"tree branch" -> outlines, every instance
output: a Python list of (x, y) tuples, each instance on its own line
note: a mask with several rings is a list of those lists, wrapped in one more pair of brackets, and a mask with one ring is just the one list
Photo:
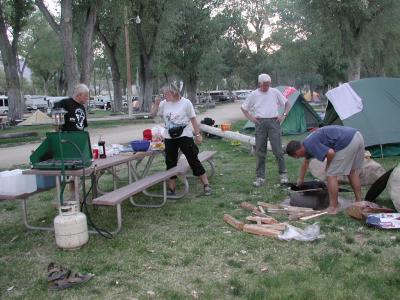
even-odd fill
[(42, 13), (50, 25), (57, 35), (60, 35), (60, 30), (61, 32), (60, 26), (55, 20), (48, 10), (46, 6), (44, 5), (43, 0), (35, 0), (35, 4), (37, 5), (39, 9)]

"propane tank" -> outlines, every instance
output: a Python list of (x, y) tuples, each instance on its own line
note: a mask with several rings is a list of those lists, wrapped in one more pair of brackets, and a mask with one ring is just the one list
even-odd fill
[(86, 244), (89, 238), (88, 231), (86, 215), (79, 211), (79, 203), (73, 202), (59, 207), (59, 215), (55, 217), (54, 222), (55, 238), (57, 246), (63, 249), (73, 250), (78, 249), (85, 244)]

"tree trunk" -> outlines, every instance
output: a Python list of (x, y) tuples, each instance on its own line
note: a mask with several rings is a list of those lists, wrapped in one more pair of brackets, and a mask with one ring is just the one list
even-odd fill
[(197, 80), (194, 78), (190, 78), (187, 82), (187, 87), (188, 99), (194, 104), (198, 103), (197, 98), (196, 90), (197, 86)]
[(355, 54), (348, 56), (348, 70), (347, 68), (348, 81), (357, 80), (361, 79), (360, 78), (361, 66), (361, 53), (355, 53)]
[(20, 83), (18, 74), (17, 53), (17, 47), (19, 32), (15, 35), (12, 45), (10, 44), (7, 33), (7, 29), (3, 17), (3, 13), (0, 4), (0, 50), (4, 67), (7, 94), (9, 99), (8, 104), (9, 108), (8, 115), (11, 121), (14, 121), (18, 119), (22, 119), (23, 115), (23, 108), (24, 108), (22, 96), (20, 92)]
[(84, 30), (82, 37), (82, 45), (81, 62), (82, 68), (81, 66), (80, 82), (85, 83), (88, 87), (90, 84), (90, 79), (91, 73), (93, 66), (93, 37), (94, 29), (96, 21), (97, 11), (100, 4), (100, 0), (92, 1), (92, 2), (88, 10), (87, 17), (85, 21), (85, 25)]
[[(107, 40), (107, 38), (101, 31), (98, 20), (95, 25), (95, 29), (98, 36), (105, 48), (107, 57), (108, 57), (111, 67), (112, 78), (114, 95), (114, 101), (113, 112), (122, 112), (122, 86), (121, 75), (117, 58), (117, 47), (118, 43), (117, 43), (115, 38), (119, 35), (120, 31), (119, 30), (115, 32), (115, 36), (112, 41)], [(132, 104), (130, 100), (131, 99), (127, 99), (127, 104), (130, 105)]]
[(85, 21), (85, 26), (84, 33), (82, 37), (82, 69), (81, 78), (79, 74), (76, 51), (73, 39), (73, 14), (72, 10), (73, 0), (61, 0), (61, 19), (60, 24), (57, 23), (47, 9), (42, 0), (35, 0), (35, 2), (55, 32), (59, 36), (63, 49), (64, 57), (65, 79), (64, 84), (67, 85), (67, 91), (68, 95), (72, 95), (74, 89), (80, 78), (85, 84), (90, 84), (90, 75), (92, 63), (92, 47), (93, 31), (97, 12), (97, 8), (100, 0), (93, 2), (90, 8)]
[(141, 101), (140, 106), (142, 112), (149, 112), (151, 107), (152, 102), (153, 88), (153, 80), (152, 71), (153, 63), (151, 55), (146, 55), (141, 53), (140, 58), (140, 70), (142, 82), (140, 93), (141, 97)]
[(73, 92), (75, 86), (78, 82), (79, 75), (77, 62), (76, 51), (73, 42), (73, 37), (72, 4), (72, 0), (61, 0), (61, 16), (60, 37), (63, 48), (64, 54), (64, 59), (65, 75), (67, 87), (67, 94), (71, 96)]

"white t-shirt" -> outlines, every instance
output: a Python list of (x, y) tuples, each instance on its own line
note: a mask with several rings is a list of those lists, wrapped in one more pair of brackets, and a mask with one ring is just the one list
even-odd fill
[(249, 94), (245, 101), (242, 105), (242, 108), (248, 111), (253, 112), (254, 116), (258, 118), (274, 118), (279, 115), (278, 111), (279, 107), (284, 106), (287, 100), (279, 90), (275, 88), (270, 87), (267, 92), (261, 92), (258, 88)]
[(185, 127), (181, 136), (193, 137), (192, 130), (190, 126), (190, 119), (196, 116), (193, 106), (190, 100), (183, 97), (179, 101), (173, 102), (164, 100), (160, 102), (158, 114), (163, 118), (165, 124), (165, 128), (163, 134), (164, 138), (170, 139), (171, 138), (168, 133), (168, 129), (176, 127), (185, 126)]

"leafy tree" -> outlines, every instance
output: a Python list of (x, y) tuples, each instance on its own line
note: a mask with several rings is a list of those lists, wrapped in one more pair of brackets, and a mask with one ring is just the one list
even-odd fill
[(392, 13), (398, 10), (400, 2), (393, 0), (378, 1), (372, 0), (325, 1), (323, 0), (289, 0), (284, 2), (286, 7), (281, 6), (280, 14), (283, 20), (288, 21), (287, 26), (292, 26), (297, 32), (297, 38), (306, 39), (313, 34), (325, 35), (323, 34), (335, 35), (339, 46), (347, 60), (347, 80), (360, 79), (361, 65), (362, 58), (368, 43), (374, 43), (382, 33), (376, 25), (377, 22), (389, 26), (393, 26), (397, 21), (397, 17), (393, 18)]
[[(24, 106), (23, 99), (20, 90), (20, 81), (18, 75), (18, 68), (17, 59), (19, 38), (24, 26), (26, 25), (27, 19), (33, 9), (32, 2), (27, 0), (15, 0), (11, 1), (5, 0), (0, 0), (0, 48), (5, 74), (7, 87), (6, 87), (9, 100), (9, 116), (12, 121), (22, 118)], [(12, 38), (12, 42), (9, 38), (9, 32)]]
[[(45, 20), (40, 12), (35, 12), (29, 20), (27, 29), (23, 34), (21, 41), (20, 53), (24, 58), (24, 60), (33, 72), (33, 76), (36, 76), (42, 79), (43, 92), (46, 96), (48, 94), (49, 84), (52, 79), (56, 79), (60, 71), (63, 67), (63, 60), (62, 51), (57, 36)], [(57, 83), (57, 79), (55, 82), (52, 83)]]
[(166, 62), (171, 69), (175, 69), (177, 75), (184, 80), (189, 98), (194, 102), (196, 98), (197, 83), (199, 78), (199, 67), (203, 56), (212, 46), (214, 42), (220, 34), (218, 26), (216, 26), (215, 19), (211, 18), (212, 8), (209, 1), (205, 1), (199, 0), (195, 1), (191, 0), (183, 0), (179, 5), (179, 11), (175, 12), (176, 17), (171, 31), (165, 45)]
[(171, 15), (169, 5), (175, 1), (161, 0), (129, 0), (130, 5), (128, 10), (130, 14), (127, 18), (134, 20), (138, 15), (140, 19), (140, 22), (132, 22), (134, 27), (134, 32), (136, 36), (139, 50), (139, 67), (140, 93), (139, 97), (140, 105), (142, 111), (150, 111), (153, 92), (154, 78), (154, 69), (157, 46), (159, 46), (160, 34), (166, 28), (166, 17)]
[[(39, 8), (52, 28), (58, 36), (62, 45), (64, 56), (65, 77), (67, 82), (68, 94), (72, 94), (74, 88), (78, 81), (89, 85), (90, 81), (90, 76), (92, 68), (93, 58), (93, 50), (92, 45), (94, 28), (98, 7), (100, 6), (101, 0), (79, 1), (65, 0), (61, 0), (61, 18), (59, 23), (57, 23), (56, 19), (49, 11), (42, 0), (35, 0), (36, 4)], [(81, 71), (79, 76), (78, 60), (76, 54), (76, 50), (73, 37), (74, 29), (74, 22), (78, 22), (73, 17), (73, 8), (74, 4), (77, 7), (84, 24), (82, 34), (80, 35), (81, 51)]]

